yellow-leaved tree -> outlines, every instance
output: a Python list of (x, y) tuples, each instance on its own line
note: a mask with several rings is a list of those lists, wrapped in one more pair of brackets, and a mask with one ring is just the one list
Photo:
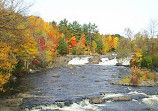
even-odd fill
[(4, 90), (3, 89), (3, 85), (7, 83), (11, 75), (11, 72), (12, 70), (15, 66), (17, 62), (15, 57), (13, 53), (12, 52), (11, 47), (7, 45), (7, 43), (0, 42), (0, 91), (6, 91)]
[(96, 53), (97, 48), (97, 44), (93, 39), (92, 44), (92, 53)]
[(131, 65), (134, 66), (140, 66), (142, 64), (140, 64), (142, 60), (142, 49), (138, 48), (135, 48), (134, 56), (132, 58), (130, 62)]
[(117, 49), (118, 45), (118, 41), (119, 41), (118, 37), (114, 37), (114, 45), (115, 51)]

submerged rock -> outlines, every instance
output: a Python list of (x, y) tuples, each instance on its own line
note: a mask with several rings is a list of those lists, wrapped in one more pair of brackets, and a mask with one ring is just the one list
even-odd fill
[(26, 93), (19, 93), (17, 97), (22, 98), (30, 98), (34, 96)]
[(95, 82), (100, 82), (100, 80), (95, 80)]
[(130, 101), (132, 99), (128, 96), (121, 96), (120, 97), (116, 97), (110, 98), (114, 101)]
[(60, 74), (54, 74), (53, 77), (60, 77)]
[(74, 69), (74, 66), (70, 65), (67, 67), (72, 70)]

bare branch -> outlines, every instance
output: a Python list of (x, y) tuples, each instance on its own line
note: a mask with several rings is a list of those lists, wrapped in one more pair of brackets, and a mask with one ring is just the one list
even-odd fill
[(155, 37), (158, 31), (158, 23), (156, 19), (151, 19), (148, 26), (149, 37), (153, 38), (154, 37)]

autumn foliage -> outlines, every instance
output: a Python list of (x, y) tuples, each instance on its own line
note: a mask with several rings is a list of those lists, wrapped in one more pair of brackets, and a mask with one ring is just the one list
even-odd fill
[(50, 23), (46, 22), (41, 18), (37, 16), (31, 15), (32, 16), (27, 16), (22, 13), (22, 7), (15, 7), (19, 4), (14, 4), (13, 0), (2, 0), (0, 3), (0, 22), (1, 20), (0, 27), (0, 91), (4, 91), (3, 86), (7, 83), (11, 76), (17, 76), (22, 72), (28, 73), (30, 69), (35, 69), (41, 67), (51, 67), (54, 62), (56, 55), (73, 54), (92, 54), (89, 52), (95, 53), (99, 53), (104, 54), (113, 50), (117, 48), (118, 38), (114, 36), (108, 35), (100, 35), (95, 24), (90, 24), (92, 23), (80, 25), (77, 21), (70, 23), (65, 19), (58, 24), (55, 22)]

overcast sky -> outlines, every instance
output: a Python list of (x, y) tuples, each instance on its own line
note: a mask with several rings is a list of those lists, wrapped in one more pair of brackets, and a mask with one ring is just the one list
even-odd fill
[(49, 22), (54, 20), (58, 23), (65, 18), (70, 22), (72, 22), (75, 20), (79, 22), (81, 24), (87, 23), (88, 24), (89, 22), (94, 23), (99, 26), (98, 27), (99, 31), (101, 34), (117, 34), (115, 33), (123, 34), (124, 28), (128, 27), (132, 29), (135, 33), (141, 30), (146, 28), (148, 23), (151, 18), (156, 18), (157, 20), (158, 14), (158, 0), (26, 0), (29, 1), (34, 2), (34, 4), (30, 11), (31, 14), (41, 16), (45, 21)]

